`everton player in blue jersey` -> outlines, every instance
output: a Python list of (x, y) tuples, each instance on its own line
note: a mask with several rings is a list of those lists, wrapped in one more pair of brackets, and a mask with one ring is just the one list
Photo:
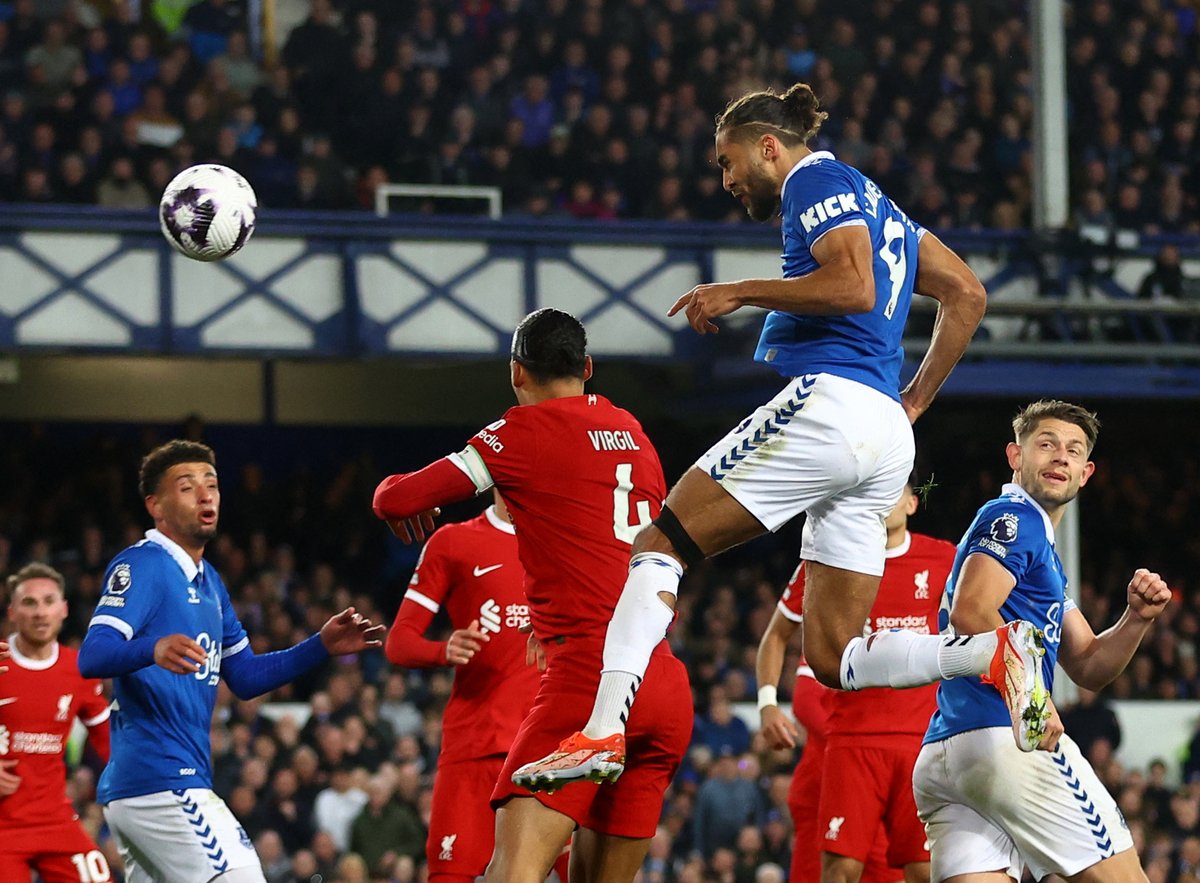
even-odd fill
[(374, 626), (350, 608), (331, 618), (316, 635), (288, 649), (259, 656), (254, 653), (218, 572), (202, 558), (203, 550), (216, 533), (220, 502), (214, 452), (204, 444), (175, 440), (155, 449), (142, 460), (138, 486), (155, 526), (142, 541), (117, 554), (107, 569), (104, 588), (79, 654), (79, 668), (86, 678), (113, 677), (112, 756), (100, 779), (97, 798), (120, 849), (129, 883), (208, 883), (262, 883), (264, 877), (250, 838), (212, 788), (210, 729), (219, 679), (224, 679), (235, 695), (244, 699), (266, 693), (332, 656), (380, 646), (383, 626)]
[[(769, 309), (755, 358), (790, 378), (782, 391), (714, 446), (673, 488), (660, 515), (634, 542), (627, 583), (609, 628), (597, 701), (588, 725), (528, 773), (541, 780), (551, 765), (560, 782), (593, 777), (600, 764), (609, 768), (624, 755), (623, 726), (653, 646), (664, 637), (684, 568), (808, 513), (801, 554), (807, 564), (805, 654), (818, 680), (832, 688), (913, 687), (951, 677), (1014, 667), (1037, 671), (1038, 636), (1029, 623), (1015, 623), (956, 646), (937, 636), (898, 631), (861, 637), (884, 568), (885, 520), (900, 495), (913, 464), (912, 422), (925, 410), (966, 348), (984, 312), (986, 294), (975, 274), (933, 235), (919, 227), (870, 180), (829, 153), (807, 147), (826, 116), (809, 86), (799, 83), (780, 96), (769, 91), (748, 94), (731, 103), (717, 119), (715, 147), (724, 187), (760, 222), (782, 214), (783, 278), (699, 285), (678, 300), (668, 314), (682, 311), (699, 334), (718, 331), (715, 319), (748, 305)], [(940, 306), (931, 345), (911, 383), (901, 391), (902, 335), (914, 291), (935, 298)], [(1003, 691), (1024, 749), (1031, 750), (1041, 733), (1044, 696), (1023, 677)], [(577, 756), (579, 764), (563, 763), (563, 755)], [(769, 686), (762, 702), (775, 702)]]
[[(971, 676), (940, 684), (937, 707), (914, 771), (914, 793), (931, 845), (933, 881), (968, 879), (981, 883), (1021, 880), (1024, 865), (1038, 881), (1054, 874), (1075, 881), (1145, 881), (1129, 832), (1118, 808), (1053, 711), (1038, 753), (1018, 753), (1005, 733), (1009, 716), (994, 690)], [(1170, 591), (1158, 574), (1139, 568), (1127, 586), (1128, 607), (1116, 624), (1098, 636), (1066, 594), (1067, 581), (1053, 541), (1065, 509), (1094, 471), (1089, 458), (1100, 428), (1095, 415), (1078, 406), (1058, 401), (1039, 401), (1026, 408), (1012, 421), (1016, 440), (1005, 451), (1014, 476), (999, 497), (983, 505), (960, 543), (943, 600), (942, 625), (952, 632), (977, 632), (1018, 617), (1040, 625), (1045, 637), (1044, 677), (1049, 686), (1056, 661), (1078, 685), (1097, 691), (1122, 673), (1151, 625), (1169, 602)]]

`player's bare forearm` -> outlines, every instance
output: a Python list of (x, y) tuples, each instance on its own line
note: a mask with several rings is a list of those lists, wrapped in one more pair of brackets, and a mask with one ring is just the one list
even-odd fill
[(698, 285), (677, 300), (668, 311), (668, 317), (684, 310), (693, 329), (702, 334), (716, 332), (719, 328), (710, 320), (733, 312), (746, 305), (806, 315), (846, 315), (870, 312), (876, 303), (873, 269), (873, 256), (865, 226), (850, 226), (833, 230), (818, 241), (811, 251), (820, 266), (810, 274), (783, 279), (754, 279)]
[(970, 343), (986, 311), (986, 291), (972, 270), (955, 254), (931, 233), (926, 233), (921, 241), (915, 289), (917, 293), (933, 298), (939, 302), (931, 343), (913, 379), (901, 394), (902, 402), (911, 419), (915, 421), (929, 406)]
[(1078, 655), (1062, 659), (1062, 667), (1078, 685), (1090, 690), (1098, 691), (1110, 683), (1125, 670), (1152, 624), (1141, 619), (1127, 609), (1115, 625), (1095, 637), (1086, 651)]
[(768, 626), (761, 639), (756, 660), (756, 680), (759, 685), (778, 685), (781, 675), (788, 645), (797, 628), (797, 624), (786, 618), (776, 608)]
[(1129, 583), (1128, 592), (1129, 604), (1117, 623), (1099, 635), (1094, 634), (1082, 614), (1076, 608), (1064, 616), (1060, 652), (1060, 664), (1076, 684), (1092, 690), (1099, 690), (1113, 681), (1129, 664), (1145, 636), (1170, 599), (1170, 591), (1159, 575), (1144, 569), (1138, 569)]

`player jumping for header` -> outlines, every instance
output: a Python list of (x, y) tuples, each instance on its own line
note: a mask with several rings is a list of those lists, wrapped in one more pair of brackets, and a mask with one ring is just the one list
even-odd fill
[[(1037, 662), (1043, 652), (1036, 628), (1021, 621), (963, 640), (896, 630), (864, 639), (860, 631), (876, 595), (884, 565), (885, 519), (900, 494), (914, 461), (912, 422), (926, 410), (968, 344), (985, 310), (986, 292), (970, 268), (932, 234), (919, 227), (870, 180), (832, 155), (806, 146), (826, 117), (810, 87), (799, 83), (780, 96), (769, 91), (750, 93), (732, 102), (717, 119), (715, 147), (725, 186), (759, 222), (782, 213), (783, 278), (698, 285), (678, 300), (668, 313), (683, 311), (700, 334), (718, 331), (714, 319), (748, 305), (769, 309), (755, 357), (791, 379), (776, 397), (755, 411), (697, 462), (673, 488), (658, 519), (635, 539), (626, 585), (608, 631), (601, 681), (590, 720), (584, 730), (565, 739), (556, 752), (518, 772), (517, 782), (535, 786), (608, 776), (624, 759), (623, 725), (652, 648), (666, 632), (685, 567), (779, 527), (806, 511), (801, 557), (808, 563), (805, 654), (818, 680), (828, 686), (854, 690), (876, 686), (911, 687), (962, 675), (989, 675), (1005, 698), (1019, 746), (1034, 749), (1043, 734), (1047, 698)], [(902, 333), (914, 291), (937, 299), (939, 308), (931, 345), (912, 381), (901, 392)]]

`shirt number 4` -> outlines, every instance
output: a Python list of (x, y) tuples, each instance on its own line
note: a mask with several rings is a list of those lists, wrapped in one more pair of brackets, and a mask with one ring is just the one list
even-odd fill
[(637, 519), (635, 523), (630, 524), (630, 496), (634, 488), (632, 481), (633, 463), (621, 463), (616, 466), (616, 485), (613, 495), (613, 528), (616, 539), (631, 545), (638, 533), (652, 522), (650, 503), (646, 500), (638, 500), (635, 508)]

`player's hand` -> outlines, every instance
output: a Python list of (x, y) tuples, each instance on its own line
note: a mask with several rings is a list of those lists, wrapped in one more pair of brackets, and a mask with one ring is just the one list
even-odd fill
[(720, 332), (718, 326), (710, 320), (731, 313), (743, 306), (738, 291), (738, 283), (710, 283), (698, 285), (677, 300), (666, 314), (670, 317), (685, 309), (689, 323), (697, 333), (702, 334)]
[(531, 623), (519, 628), (520, 632), (527, 634), (526, 659), (526, 665), (536, 665), (539, 672), (547, 669), (547, 660), (544, 648), (533, 632)]
[(470, 662), (474, 655), (482, 648), (483, 644), (490, 641), (490, 636), (484, 631), (480, 629), (479, 619), (472, 621), (467, 628), (454, 630), (446, 644), (446, 662), (451, 665), (464, 665)]
[(1128, 604), (1132, 612), (1144, 622), (1153, 622), (1165, 608), (1171, 597), (1171, 591), (1160, 575), (1143, 568), (1136, 570), (1127, 587)]
[(762, 708), (760, 713), (761, 719), (761, 731), (768, 745), (774, 749), (795, 748), (799, 732), (796, 724), (787, 717), (778, 706), (770, 705)]
[(917, 402), (907, 389), (901, 392), (900, 397), (901, 404), (911, 424), (915, 424), (916, 420), (927, 410), (928, 404), (923, 405)]
[(330, 656), (354, 654), (369, 648), (376, 648), (382, 646), (382, 639), (385, 629), (385, 625), (372, 625), (371, 621), (356, 612), (354, 607), (349, 607), (328, 620), (320, 630), (321, 640)]
[(433, 508), (412, 517), (400, 519), (388, 519), (387, 523), (393, 534), (406, 544), (422, 541), (435, 530), (436, 524), (434, 519), (441, 514), (440, 508)]
[(207, 653), (196, 641), (184, 634), (174, 634), (162, 638), (157, 641), (154, 648), (154, 661), (156, 665), (177, 674), (195, 674), (207, 660)]
[(1053, 701), (1048, 699), (1048, 707), (1050, 711), (1050, 717), (1046, 724), (1045, 732), (1038, 745), (1038, 750), (1050, 752), (1054, 751), (1064, 731), (1064, 726)]
[(21, 783), (21, 777), (11, 772), (19, 762), (14, 759), (12, 760), (0, 760), (0, 798), (7, 797), (15, 793)]

